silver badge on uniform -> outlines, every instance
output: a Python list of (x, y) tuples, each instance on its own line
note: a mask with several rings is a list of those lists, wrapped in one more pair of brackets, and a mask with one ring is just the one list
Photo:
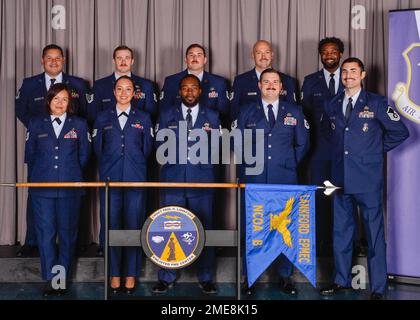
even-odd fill
[(231, 129), (236, 129), (237, 127), (237, 120), (234, 120), (231, 125)]
[(369, 127), (368, 123), (364, 123), (363, 128), (362, 127), (363, 132), (366, 132), (364, 133), (368, 132), (369, 128)]
[(94, 100), (94, 94), (86, 94), (85, 96), (88, 103), (89, 104), (93, 102)]

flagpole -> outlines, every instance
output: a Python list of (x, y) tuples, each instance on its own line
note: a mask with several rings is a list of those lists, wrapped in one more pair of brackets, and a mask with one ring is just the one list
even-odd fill
[(241, 204), (241, 188), (239, 184), (239, 179), (237, 179), (237, 185), (238, 183), (237, 192), (237, 281), (236, 279), (237, 285), (236, 289), (237, 291), (237, 300), (241, 300), (241, 265), (242, 261), (241, 254)]

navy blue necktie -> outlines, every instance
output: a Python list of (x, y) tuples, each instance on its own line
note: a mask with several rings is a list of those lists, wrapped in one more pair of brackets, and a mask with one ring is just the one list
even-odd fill
[(269, 122), (271, 129), (274, 127), (275, 123), (275, 117), (273, 109), (273, 105), (270, 104), (266, 107), (268, 107), (268, 116)]
[(329, 87), (329, 91), (331, 95), (331, 96), (335, 96), (336, 92), (335, 94), (335, 81), (334, 76), (335, 76), (332, 72), (330, 75)]
[(60, 118), (56, 117), (53, 121), (54, 123), (54, 121), (58, 123), (58, 125), (61, 125), (62, 121), (61, 122)]
[(346, 121), (348, 121), (351, 115), (352, 110), (353, 108), (353, 104), (352, 106), (353, 99), (351, 98), (349, 98), (348, 103), (346, 107), (345, 114)]
[(191, 112), (192, 112), (190, 108), (188, 108), (187, 111), (186, 122), (187, 120), (187, 128), (188, 130), (192, 130), (193, 126), (192, 125), (192, 117)]

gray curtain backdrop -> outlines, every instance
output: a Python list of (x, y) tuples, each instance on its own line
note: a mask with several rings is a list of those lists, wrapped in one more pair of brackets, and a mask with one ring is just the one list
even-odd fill
[[(26, 181), (26, 169), (23, 163), (25, 138), (25, 131), (20, 122), (15, 120), (14, 105), (15, 95), (24, 78), (42, 72), (40, 61), (42, 48), (49, 43), (57, 43), (65, 49), (67, 58), (66, 71), (89, 81), (92, 86), (93, 80), (109, 75), (112, 71), (112, 51), (117, 45), (126, 44), (135, 50), (135, 73), (155, 81), (161, 89), (165, 76), (178, 72), (184, 68), (184, 51), (190, 43), (200, 43), (209, 49), (208, 71), (223, 76), (232, 82), (235, 75), (252, 68), (251, 49), (257, 39), (266, 39), (272, 42), (275, 50), (275, 67), (299, 80), (300, 86), (305, 75), (320, 69), (317, 47), (318, 41), (326, 36), (340, 37), (346, 44), (345, 57), (352, 55), (360, 57), (366, 63), (368, 71), (367, 88), (382, 94), (386, 94), (387, 64), (388, 10), (420, 8), (420, 0), (55, 0), (0, 0), (1, 49), (0, 66), (1, 81), (0, 94), (0, 182)], [(0, 188), (0, 245), (11, 245), (18, 241), (24, 241), (25, 231), (26, 189)], [(54, 30), (52, 26), (52, 9), (56, 4), (65, 6), (66, 29)], [(366, 29), (352, 29), (352, 10), (357, 4), (366, 8)], [(226, 221), (234, 221), (233, 213), (235, 205), (232, 197), (228, 197), (227, 213), (217, 213), (229, 215)], [(92, 213), (91, 240), (96, 240), (98, 231), (97, 216)]]

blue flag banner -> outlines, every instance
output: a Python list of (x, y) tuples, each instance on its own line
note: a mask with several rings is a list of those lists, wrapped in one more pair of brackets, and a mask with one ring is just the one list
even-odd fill
[(245, 190), (246, 222), (246, 256), (248, 284), (250, 287), (258, 278), (272, 263), (280, 254), (284, 254), (305, 276), (315, 288), (316, 286), (316, 253), (315, 220), (315, 196), (316, 186), (280, 185), (247, 184)]

